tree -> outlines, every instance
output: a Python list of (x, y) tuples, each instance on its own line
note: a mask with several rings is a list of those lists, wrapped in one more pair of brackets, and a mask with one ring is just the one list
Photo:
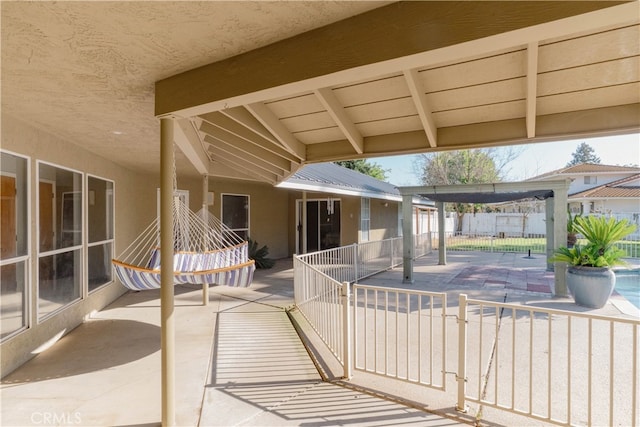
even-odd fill
[[(421, 181), (425, 185), (443, 185), (484, 183), (502, 181), (502, 172), (509, 162), (519, 155), (519, 152), (513, 150), (501, 151), (494, 149), (486, 149), (484, 150), (464, 150), (424, 154), (420, 155), (414, 165), (414, 169), (420, 174)], [(477, 211), (479, 207), (472, 204), (462, 203), (453, 203), (452, 208), (457, 214), (458, 219), (457, 226), (457, 232), (461, 231), (463, 217), (465, 213)]]
[(379, 180), (384, 181), (388, 178), (386, 175), (388, 171), (382, 168), (379, 164), (375, 163), (370, 163), (366, 160), (362, 159), (358, 159), (356, 160), (338, 161), (334, 163), (339, 165), (356, 171), (370, 176)]
[(584, 142), (582, 142), (576, 149), (576, 151), (572, 153), (572, 159), (567, 163), (566, 167), (568, 167), (584, 163), (600, 164), (601, 160), (595, 153), (594, 149), (591, 146)]

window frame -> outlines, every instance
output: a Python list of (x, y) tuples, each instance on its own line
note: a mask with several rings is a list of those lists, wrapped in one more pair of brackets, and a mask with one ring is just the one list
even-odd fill
[[(34, 258), (35, 266), (35, 318), (36, 324), (40, 324), (53, 317), (69, 307), (86, 298), (85, 271), (86, 249), (85, 238), (86, 221), (85, 219), (87, 215), (85, 203), (86, 195), (86, 173), (78, 170), (42, 160), (36, 160), (36, 174), (35, 178), (38, 185), (36, 193), (36, 212), (38, 217), (36, 227), (37, 238), (38, 244), (36, 249)], [(80, 187), (81, 196), (80, 205), (81, 207), (80, 218), (82, 222), (80, 229), (82, 234), (80, 237), (80, 244), (41, 252), (40, 247), (40, 191), (39, 184), (41, 181), (41, 174), (40, 167), (44, 165), (72, 173), (80, 175)], [(76, 252), (79, 251), (81, 259), (79, 261), (79, 284), (78, 297), (64, 303), (59, 307), (43, 315), (41, 314), (40, 303), (40, 261), (42, 258)], [(54, 210), (57, 208), (57, 197)], [(56, 224), (58, 220), (56, 216), (55, 220)], [(62, 231), (62, 223), (60, 231)], [(60, 238), (56, 235), (56, 239)]]
[(247, 211), (246, 228), (233, 228), (229, 227), (230, 230), (237, 234), (238, 231), (246, 231), (246, 235), (247, 241), (250, 237), (251, 213), (251, 199), (249, 194), (231, 193), (220, 193), (221, 200), (220, 207), (220, 219), (222, 223), (226, 225), (224, 215), (224, 200), (225, 196), (245, 197), (247, 202)]
[[(85, 180), (86, 195), (85, 199), (84, 208), (86, 213), (84, 235), (85, 250), (84, 257), (84, 283), (82, 293), (86, 296), (109, 284), (113, 283), (115, 279), (115, 273), (112, 265), (110, 263), (111, 273), (111, 280), (98, 285), (94, 289), (90, 289), (89, 276), (89, 249), (109, 243), (111, 244), (111, 253), (109, 259), (114, 259), (115, 249), (116, 211), (115, 206), (116, 188), (116, 184), (114, 180), (108, 179), (94, 174), (86, 173)], [(93, 242), (90, 241), (89, 227), (91, 223), (89, 216), (89, 205), (91, 201), (89, 182), (90, 179), (97, 179), (111, 184), (111, 202), (109, 202), (109, 195), (106, 199), (105, 214), (107, 219), (109, 207), (111, 211), (112, 224), (106, 224), (107, 236), (111, 230), (111, 238), (106, 239)], [(109, 190), (107, 189), (106, 193), (108, 196)]]
[[(24, 288), (22, 316), (22, 326), (0, 338), (0, 342), (2, 345), (31, 327), (33, 323), (32, 318), (32, 303), (33, 299), (32, 282), (32, 252), (33, 250), (31, 238), (32, 234), (32, 202), (31, 198), (32, 184), (31, 180), (32, 172), (32, 158), (28, 156), (8, 150), (0, 149), (0, 155), (10, 155), (24, 160), (26, 166), (25, 175), (25, 192), (24, 196), (26, 199), (26, 222), (27, 226), (25, 228), (26, 254), (17, 256), (0, 261), (0, 266), (15, 264), (16, 266), (23, 262), (24, 266)], [(4, 174), (0, 166), (0, 174), (5, 176), (10, 174), (5, 172)]]
[(370, 235), (371, 217), (370, 213), (371, 207), (371, 199), (366, 197), (361, 197), (360, 222), (360, 242), (366, 242), (370, 241)]

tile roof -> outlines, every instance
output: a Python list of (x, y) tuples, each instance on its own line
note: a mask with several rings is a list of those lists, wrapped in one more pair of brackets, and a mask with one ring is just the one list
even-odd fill
[(640, 167), (596, 164), (586, 163), (580, 164), (555, 170), (530, 178), (526, 181), (537, 180), (559, 175), (567, 175), (591, 173), (618, 173), (623, 172), (632, 173), (636, 173), (640, 172)]
[(640, 200), (640, 173), (612, 182), (595, 187), (569, 196), (570, 199), (583, 198), (636, 198)]

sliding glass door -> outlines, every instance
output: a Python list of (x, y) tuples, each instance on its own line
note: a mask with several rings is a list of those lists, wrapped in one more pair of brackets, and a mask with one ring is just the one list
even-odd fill
[(303, 246), (304, 241), (303, 236), (303, 201), (298, 200), (297, 207), (297, 253), (306, 253), (333, 248), (340, 246), (341, 238), (341, 222), (340, 218), (341, 206), (340, 200), (332, 199), (325, 200), (307, 200), (306, 224), (306, 252)]

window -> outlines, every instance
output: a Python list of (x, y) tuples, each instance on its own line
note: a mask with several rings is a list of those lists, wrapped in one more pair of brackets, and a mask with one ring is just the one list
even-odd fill
[(249, 196), (243, 195), (222, 194), (222, 222), (233, 231), (240, 236), (243, 240), (247, 240), (249, 236)]
[(370, 237), (370, 198), (361, 198), (361, 241), (364, 242), (369, 241)]
[(591, 184), (589, 185), (597, 184), (597, 177), (595, 176), (584, 176), (584, 184)]
[(1, 180), (0, 195), (0, 213), (1, 221), (0, 240), (0, 340), (6, 339), (27, 326), (27, 300), (29, 255), (29, 211), (28, 207), (29, 193), (28, 187), (29, 179), (29, 163), (28, 159), (2, 151), (0, 158), (0, 176)]
[(83, 178), (81, 173), (38, 162), (38, 313), (39, 320), (46, 317), (64, 306), (81, 297), (83, 246)]
[(112, 281), (112, 272), (111, 261), (113, 257), (114, 235), (114, 183), (97, 177), (89, 176), (87, 180), (87, 186), (88, 196), (87, 200), (88, 242), (87, 262), (88, 288), (89, 292)]

